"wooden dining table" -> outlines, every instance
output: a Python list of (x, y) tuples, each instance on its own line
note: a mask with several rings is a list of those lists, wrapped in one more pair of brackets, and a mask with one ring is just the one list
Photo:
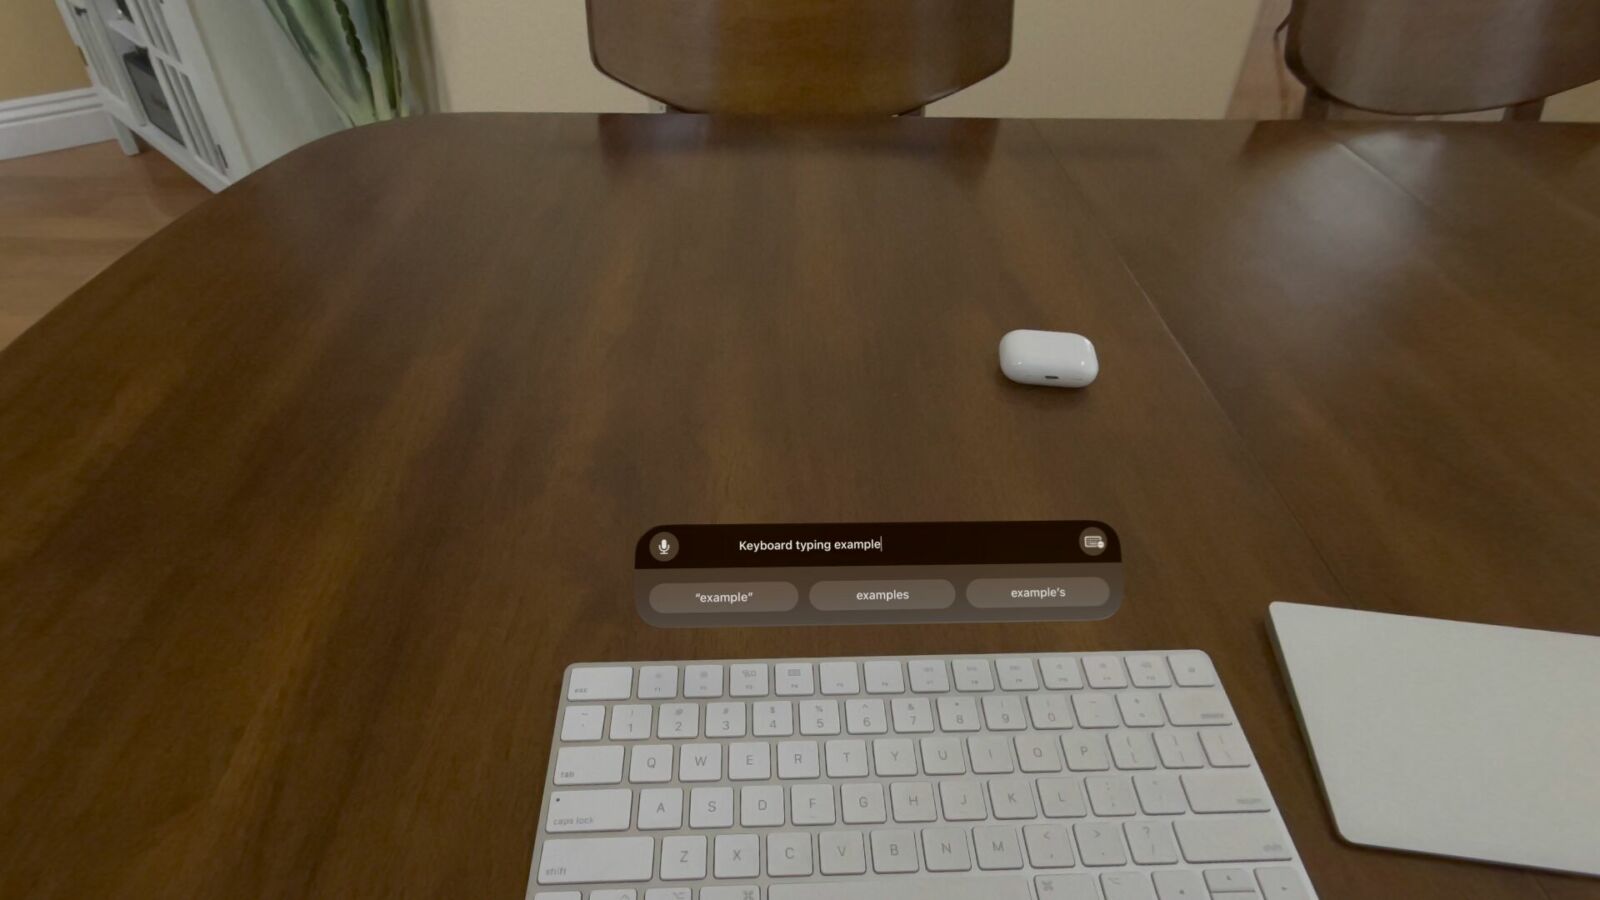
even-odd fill
[[(1267, 634), (1267, 604), (1284, 600), (1596, 634), (1600, 618), (1600, 125), (918, 120), (793, 121), (654, 115), (471, 114), (427, 117), (346, 131), (294, 152), (207, 201), (114, 264), (0, 353), (0, 897), (521, 897), (526, 886), (562, 670), (577, 661), (1200, 648), (1210, 653), (1322, 898), (1600, 898), (1598, 880), (1350, 846), (1336, 835)], [(657, 523), (1012, 520), (1094, 518), (1117, 529), (1127, 584), (1121, 611), (1099, 622), (656, 629), (635, 614), (634, 541)], [(1097, 344), (1102, 375), (1083, 391), (1017, 386), (998, 373), (996, 341), (1014, 327), (1079, 331)]]

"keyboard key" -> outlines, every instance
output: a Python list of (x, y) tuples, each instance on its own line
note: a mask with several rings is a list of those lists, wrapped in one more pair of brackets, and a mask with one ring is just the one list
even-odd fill
[(887, 820), (887, 810), (883, 785), (875, 783), (853, 783), (840, 786), (840, 802), (843, 821), (847, 824), (884, 824)]
[(833, 785), (823, 784), (794, 785), (790, 790), (790, 813), (792, 825), (831, 825), (836, 823), (837, 817)]
[(1015, 736), (1015, 748), (1021, 770), (1026, 773), (1054, 773), (1062, 771), (1063, 764), (1058, 741), (1051, 734), (1028, 733)]
[(1128, 682), (1121, 658), (1114, 656), (1097, 655), (1084, 657), (1083, 664), (1088, 684), (1091, 688), (1102, 689), (1124, 688), (1128, 686)]
[(818, 745), (816, 741), (783, 741), (778, 744), (778, 764), (779, 778), (785, 780), (818, 778), (820, 774), (820, 767)]
[(1147, 655), (1127, 656), (1126, 663), (1133, 686), (1141, 688), (1164, 688), (1172, 685), (1165, 659), (1159, 655)]
[(900, 733), (930, 733), (934, 730), (933, 709), (928, 699), (923, 697), (909, 697), (890, 700), (891, 713), (894, 730)]
[(611, 708), (612, 717), (609, 732), (609, 739), (615, 741), (645, 740), (651, 738), (652, 707), (645, 705), (618, 705)]
[(999, 684), (1003, 691), (1035, 691), (1040, 689), (1040, 682), (1032, 659), (1025, 657), (1010, 657), (1001, 659), (996, 662)]
[(861, 691), (860, 678), (856, 663), (852, 661), (833, 661), (819, 664), (821, 691), (825, 696), (857, 695)]
[[(1205, 759), (1202, 754), (1201, 743), (1195, 732), (1168, 729), (1159, 732), (1154, 736), (1162, 767), (1172, 769), (1200, 768), (1205, 765)], [(1208, 734), (1213, 732), (1207, 731), (1201, 733)]]
[(1094, 693), (1078, 693), (1071, 695), (1075, 716), (1080, 727), (1088, 729), (1113, 728), (1121, 724), (1121, 718), (1114, 695), (1107, 693)]
[(683, 811), (683, 790), (678, 788), (651, 788), (639, 792), (638, 826), (639, 830), (675, 830), (682, 827)]
[(1034, 694), (1028, 696), (1027, 701), (1032, 727), (1041, 730), (1060, 730), (1072, 727), (1072, 717), (1070, 711), (1070, 702), (1067, 696), (1056, 694)]
[(921, 739), (920, 743), (924, 773), (928, 775), (960, 775), (966, 773), (965, 759), (960, 739), (939, 737)]
[(965, 829), (945, 827), (925, 828), (922, 833), (925, 866), (930, 873), (969, 871), (973, 867)]
[(969, 738), (967, 743), (973, 774), (1009, 774), (1015, 771), (1015, 763), (1012, 756), (1012, 740), (1002, 736), (982, 736)]
[(815, 700), (799, 702), (800, 731), (802, 735), (818, 736), (827, 735), (836, 735), (841, 733), (841, 720), (838, 700)]
[(626, 700), (631, 697), (632, 669), (626, 666), (616, 667), (581, 667), (572, 669), (569, 679), (567, 697), (568, 701), (607, 701)]
[(1138, 774), (1133, 776), (1134, 786), (1142, 811), (1148, 815), (1175, 815), (1185, 813), (1188, 809), (1187, 800), (1177, 775), (1164, 774)]
[(663, 838), (660, 871), (660, 880), (671, 881), (700, 880), (706, 878), (708, 842), (706, 836), (673, 836)]
[(1225, 725), (1233, 723), (1232, 713), (1221, 691), (1206, 689), (1192, 690), (1171, 690), (1162, 692), (1162, 701), (1172, 725), (1182, 726)]
[(1126, 864), (1127, 856), (1120, 829), (1115, 823), (1084, 822), (1073, 825), (1073, 831), (1080, 860), (1084, 866), (1117, 866)]
[(742, 827), (776, 827), (784, 825), (786, 808), (783, 788), (775, 785), (762, 785), (742, 788), (740, 792), (740, 823)]
[(814, 872), (811, 837), (809, 833), (774, 833), (767, 836), (768, 875), (775, 877), (793, 877), (810, 876)]
[(899, 694), (906, 692), (906, 682), (900, 661), (868, 661), (864, 665), (866, 687), (868, 694)]
[(1207, 889), (1216, 894), (1248, 892), (1254, 894), (1257, 888), (1256, 880), (1248, 870), (1239, 868), (1205, 870), (1204, 877)]
[(658, 709), (657, 739), (692, 739), (699, 736), (699, 705), (691, 703), (662, 704)]
[(700, 894), (700, 900), (761, 900), (761, 888), (756, 886), (745, 885), (741, 886), (711, 886), (702, 888)]
[(749, 663), (730, 666), (730, 696), (737, 698), (742, 697), (763, 697), (770, 693), (768, 683), (769, 670), (766, 663)]
[(1299, 874), (1289, 867), (1256, 868), (1255, 874), (1261, 888), (1263, 900), (1309, 900), (1309, 895)]
[(899, 823), (920, 823), (936, 821), (936, 811), (933, 790), (931, 784), (924, 782), (893, 782), (890, 787), (891, 802), (894, 820)]
[(746, 706), (741, 702), (707, 704), (705, 708), (705, 737), (741, 738), (746, 735)]
[(989, 783), (990, 801), (993, 817), (998, 820), (1020, 820), (1037, 818), (1038, 814), (1032, 780), (1021, 778), (992, 779)]
[(1048, 656), (1040, 658), (1039, 664), (1044, 686), (1051, 690), (1075, 690), (1084, 688), (1085, 683), (1077, 661), (1073, 656)]
[(1257, 812), (1271, 810), (1270, 795), (1261, 779), (1250, 773), (1207, 774), (1186, 774), (1180, 777), (1191, 808), (1196, 813)]
[(1091, 808), (1097, 816), (1107, 817), (1130, 816), (1139, 812), (1130, 779), (1125, 776), (1090, 776), (1085, 779), (1085, 787), (1089, 797)]
[(721, 780), (722, 772), (722, 745), (713, 743), (684, 744), (679, 753), (679, 780), (683, 782), (712, 782)]
[(1096, 771), (1104, 771), (1111, 768), (1105, 736), (1100, 734), (1082, 734), (1062, 735), (1062, 742), (1067, 768), (1075, 772)]
[(753, 734), (757, 737), (782, 737), (791, 736), (794, 732), (794, 710), (792, 701), (767, 701), (753, 703)]
[(1169, 660), (1177, 684), (1182, 687), (1210, 687), (1216, 685), (1217, 679), (1215, 671), (1209, 658), (1203, 653), (1190, 651), (1170, 655)]
[[(873, 830), (870, 835), (872, 871), (879, 874), (897, 874), (918, 872), (918, 852), (915, 845), (915, 833), (907, 830)], [(871, 894), (862, 894), (860, 900), (875, 900)], [(927, 894), (919, 891), (917, 895), (921, 900), (926, 900)], [(878, 886), (868, 884), (867, 889), (880, 890)], [(903, 890), (908, 886), (901, 882), (897, 887)], [(795, 900), (800, 900), (799, 895), (792, 895)], [(820, 900), (820, 898), (807, 898), (807, 900)], [(834, 900), (846, 900), (843, 896)]]
[(986, 727), (992, 731), (1021, 731), (1027, 727), (1022, 700), (1016, 696), (996, 695), (983, 697), (981, 703)]
[(846, 722), (846, 731), (851, 734), (882, 734), (888, 731), (888, 715), (883, 699), (845, 700)]
[(701, 829), (727, 828), (733, 825), (734, 798), (733, 789), (728, 787), (705, 787), (693, 789), (690, 794), (690, 828)]
[(590, 892), (590, 900), (638, 900), (636, 889), (629, 888), (627, 889), (606, 889), (598, 890)]
[(1199, 733), (1206, 757), (1212, 766), (1222, 768), (1243, 767), (1251, 765), (1253, 758), (1243, 736), (1235, 729), (1208, 729)]
[(1124, 824), (1125, 835), (1134, 863), (1140, 865), (1159, 865), (1174, 864), (1179, 861), (1178, 852), (1170, 823), (1163, 821), (1145, 821), (1141, 822), (1128, 822)]
[(996, 688), (992, 667), (988, 659), (957, 659), (952, 662), (956, 689), (962, 692), (993, 692)]
[(1080, 818), (1088, 816), (1088, 808), (1085, 800), (1081, 777), (1069, 777), (1067, 778), (1047, 778), (1038, 780), (1038, 787), (1042, 803), (1042, 813), (1049, 818)]
[(981, 783), (976, 781), (944, 781), (939, 784), (940, 802), (944, 820), (952, 822), (985, 820), (987, 813)]
[(597, 785), (618, 784), (622, 781), (623, 748), (619, 746), (604, 747), (564, 747), (559, 751), (555, 767), (554, 782), (558, 785)]
[(678, 671), (676, 666), (644, 666), (639, 669), (638, 699), (675, 699), (677, 695), (677, 687)]
[[(990, 900), (1031, 900), (1026, 879), (1019, 877), (990, 877), (895, 880), (889, 886), (874, 881), (826, 882), (773, 885), (767, 900), (882, 900), (886, 897), (913, 897), (919, 900), (971, 900), (977, 896)], [(702, 895), (701, 900), (722, 900)], [(876, 856), (874, 870), (881, 873), (886, 870), (876, 868)], [(740, 900), (760, 900), (753, 897)], [(914, 867), (906, 871), (916, 872)]]
[(605, 707), (597, 705), (568, 706), (563, 717), (561, 736), (562, 742), (590, 742), (600, 740), (602, 736), (605, 711)]
[(689, 699), (712, 699), (721, 698), (723, 694), (723, 668), (720, 664), (688, 665), (684, 670), (684, 698)]
[(629, 778), (630, 782), (638, 784), (649, 783), (664, 783), (672, 780), (673, 748), (669, 745), (639, 745), (632, 748), (630, 757)]
[(546, 830), (552, 833), (626, 831), (631, 823), (632, 793), (629, 789), (605, 789), (607, 790), (557, 791), (552, 793), (549, 804)]
[(1023, 828), (1024, 840), (1030, 865), (1037, 869), (1065, 868), (1073, 866), (1075, 861), (1068, 829), (1057, 825), (1028, 825)]
[(715, 839), (713, 853), (713, 874), (716, 879), (750, 878), (760, 877), (760, 841), (758, 836), (751, 834), (719, 835)]
[(1158, 758), (1151, 735), (1147, 732), (1129, 731), (1122, 731), (1107, 736), (1115, 768), (1122, 770), (1147, 770), (1155, 768)]
[(1142, 872), (1120, 872), (1101, 875), (1102, 887), (1107, 900), (1157, 900), (1149, 874)]
[(1292, 858), (1287, 839), (1279, 825), (1270, 817), (1254, 816), (1219, 818), (1186, 818), (1175, 821), (1176, 833), (1184, 859), (1190, 863), (1208, 863), (1286, 861)]
[(860, 875), (866, 872), (866, 858), (865, 843), (861, 832), (849, 831), (847, 832), (824, 832), (819, 835), (819, 844), (820, 868), (823, 875)]
[(1014, 870), (1022, 868), (1022, 849), (1016, 828), (1007, 826), (978, 826), (973, 833), (973, 841), (976, 851), (978, 869), (985, 870)]
[(948, 732), (974, 732), (979, 730), (981, 726), (977, 702), (973, 697), (938, 697), (937, 704), (941, 730)]
[(1117, 695), (1117, 701), (1124, 723), (1130, 727), (1139, 728), (1150, 728), (1165, 725), (1165, 720), (1159, 700), (1154, 694), (1129, 692)]
[(828, 778), (853, 778), (866, 777), (869, 772), (867, 743), (860, 740), (832, 740), (825, 743), (824, 749)]
[(782, 663), (775, 666), (776, 694), (781, 697), (808, 696), (815, 693), (815, 679), (813, 667), (810, 663)]
[(549, 839), (543, 842), (537, 876), (538, 884), (554, 885), (599, 882), (620, 883), (649, 881), (653, 874), (655, 862), (653, 838), (647, 836), (579, 839)]
[(905, 739), (882, 739), (873, 741), (874, 770), (879, 777), (913, 776), (917, 774), (916, 752), (913, 742)]
[(911, 688), (914, 693), (945, 693), (951, 690), (950, 678), (946, 663), (942, 660), (910, 660), (907, 664), (910, 675)]
[(1158, 900), (1209, 900), (1209, 892), (1204, 885), (1201, 874), (1194, 870), (1172, 870), (1155, 872), (1153, 878)]

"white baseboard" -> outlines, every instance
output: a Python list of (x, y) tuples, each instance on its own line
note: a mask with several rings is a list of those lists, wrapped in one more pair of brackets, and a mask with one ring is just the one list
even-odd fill
[(0, 102), (0, 159), (9, 159), (113, 139), (110, 117), (103, 109), (94, 89), (86, 88)]

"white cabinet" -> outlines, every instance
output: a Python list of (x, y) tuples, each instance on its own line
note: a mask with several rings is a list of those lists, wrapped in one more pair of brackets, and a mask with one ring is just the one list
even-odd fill
[(256, 0), (56, 0), (74, 39), (82, 51), (97, 93), (114, 122), (125, 151), (136, 152), (135, 136), (167, 156), (212, 190), (219, 190), (293, 148), (344, 127), (344, 121), (268, 11)]

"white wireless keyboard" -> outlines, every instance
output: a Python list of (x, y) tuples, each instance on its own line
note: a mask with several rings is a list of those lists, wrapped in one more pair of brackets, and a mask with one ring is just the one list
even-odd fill
[(572, 665), (565, 676), (528, 890), (533, 900), (1306, 900), (1314, 893), (1207, 655), (1197, 651), (1174, 652), (603, 664)]

